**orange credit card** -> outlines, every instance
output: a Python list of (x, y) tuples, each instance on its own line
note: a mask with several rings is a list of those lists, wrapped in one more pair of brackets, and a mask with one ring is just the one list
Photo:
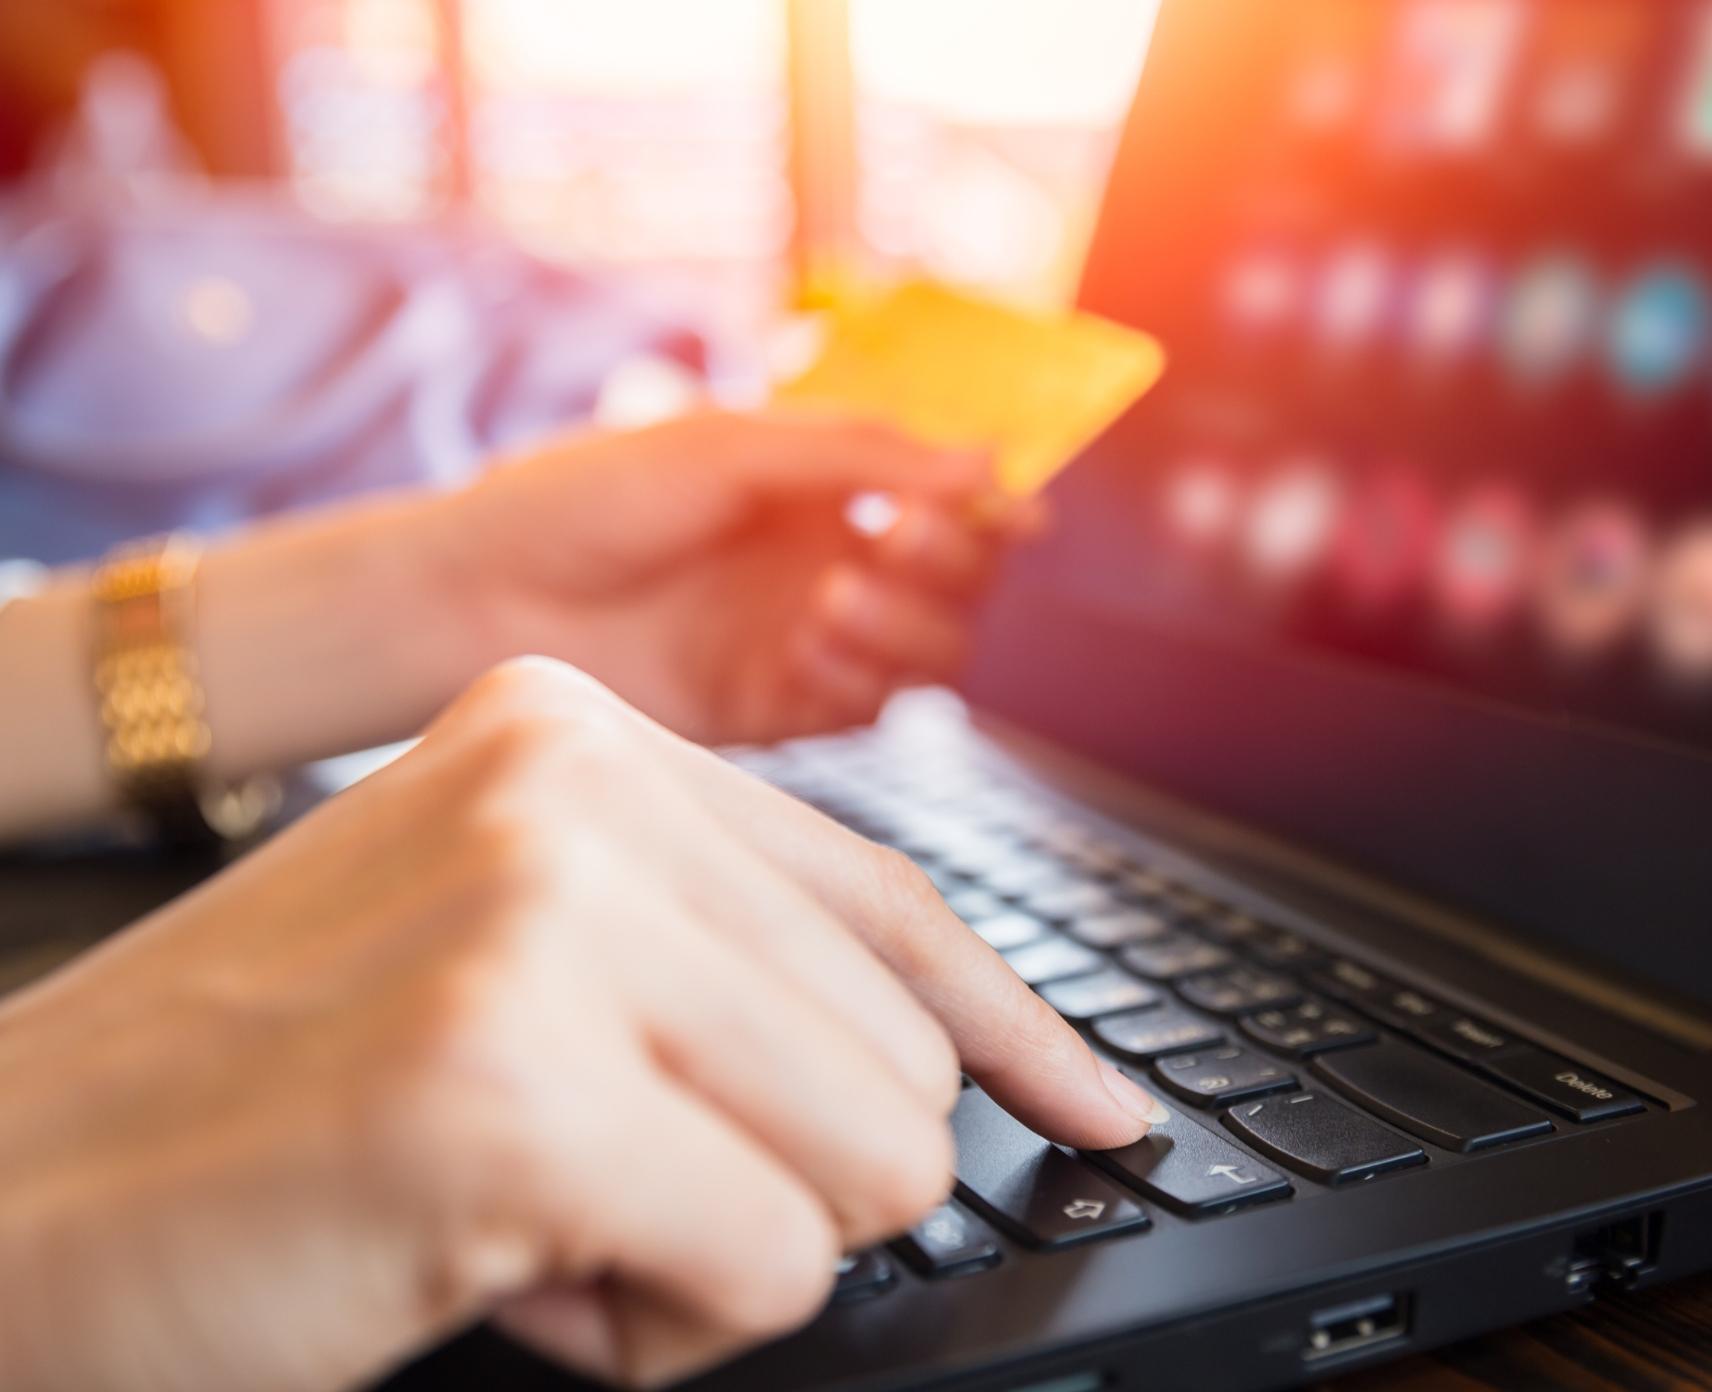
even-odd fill
[(1006, 308), (931, 283), (915, 282), (834, 311), (821, 355), (805, 373), (777, 389), (777, 401), (837, 409), (884, 421), (936, 444), (994, 450), (1001, 486), (1016, 496), (1036, 493), (1158, 381), (1165, 367), (1165, 352), (1153, 337), (1083, 311), (1042, 314)]

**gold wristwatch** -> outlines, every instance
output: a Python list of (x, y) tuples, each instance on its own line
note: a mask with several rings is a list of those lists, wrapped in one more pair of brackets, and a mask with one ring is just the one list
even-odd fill
[(177, 536), (120, 548), (102, 563), (91, 582), (96, 611), (95, 687), (106, 737), (105, 762), (126, 805), (145, 816), (162, 835), (181, 842), (247, 836), (268, 816), (277, 800), (270, 780), (256, 780), (231, 788), (216, 787), (208, 780), (206, 765), (212, 742), (193, 639), (195, 586), (200, 551), (190, 539)]

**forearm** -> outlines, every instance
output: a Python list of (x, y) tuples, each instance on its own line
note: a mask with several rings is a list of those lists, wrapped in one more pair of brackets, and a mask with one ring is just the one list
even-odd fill
[(229, 780), (414, 735), (457, 692), (500, 655), (488, 652), (479, 613), (480, 600), (451, 569), (450, 519), (441, 498), (414, 495), (263, 529), (205, 556), (198, 587), (198, 644), (213, 742), (212, 773)]
[[(209, 774), (218, 779), (234, 779), (410, 735), (498, 653), (487, 653), (474, 599), (462, 592), (441, 537), (442, 501), (419, 494), (267, 526), (210, 547), (198, 573), (193, 635), (213, 738)], [(57, 577), (43, 593), (0, 610), (0, 714), (0, 841), (81, 824), (112, 811), (113, 789), (104, 767), (103, 737), (91, 680), (94, 622), (87, 574), (68, 572)]]

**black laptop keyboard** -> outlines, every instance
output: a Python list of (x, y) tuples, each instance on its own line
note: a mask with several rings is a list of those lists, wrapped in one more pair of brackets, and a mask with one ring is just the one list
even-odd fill
[[(1173, 1119), (1127, 1150), (1079, 1155), (1046, 1145), (971, 1086), (952, 1117), (958, 1152), (958, 1195), (894, 1248), (923, 1276), (957, 1275), (989, 1268), (1004, 1257), (994, 1232), (1037, 1250), (1143, 1233), (1150, 1225), (1149, 1203), (1192, 1220), (1234, 1214), (1563, 1134), (1644, 1111), (1648, 1103), (1618, 1083), (1438, 997), (1427, 985), (1401, 980), (1209, 890), (1191, 871), (1168, 871), (1007, 774), (984, 767), (961, 740), (903, 742), (881, 730), (742, 757), (737, 760), (863, 834), (907, 853), (923, 867), (955, 911), (1097, 1048), (1167, 1101)], [(875, 1294), (896, 1282), (886, 1257), (871, 1252), (848, 1262), (839, 1287), (844, 1299)]]

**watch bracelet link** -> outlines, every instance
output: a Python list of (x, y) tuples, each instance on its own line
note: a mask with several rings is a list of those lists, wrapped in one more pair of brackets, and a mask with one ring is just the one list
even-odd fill
[(211, 789), (205, 769), (213, 741), (194, 643), (195, 589), (200, 550), (189, 538), (174, 536), (122, 547), (98, 566), (91, 585), (96, 611), (96, 645), (93, 674), (105, 739), (105, 764), (125, 805), (144, 816), (163, 837), (180, 842), (201, 842), (249, 833), (270, 809), (267, 798), (251, 795), (251, 788)]

